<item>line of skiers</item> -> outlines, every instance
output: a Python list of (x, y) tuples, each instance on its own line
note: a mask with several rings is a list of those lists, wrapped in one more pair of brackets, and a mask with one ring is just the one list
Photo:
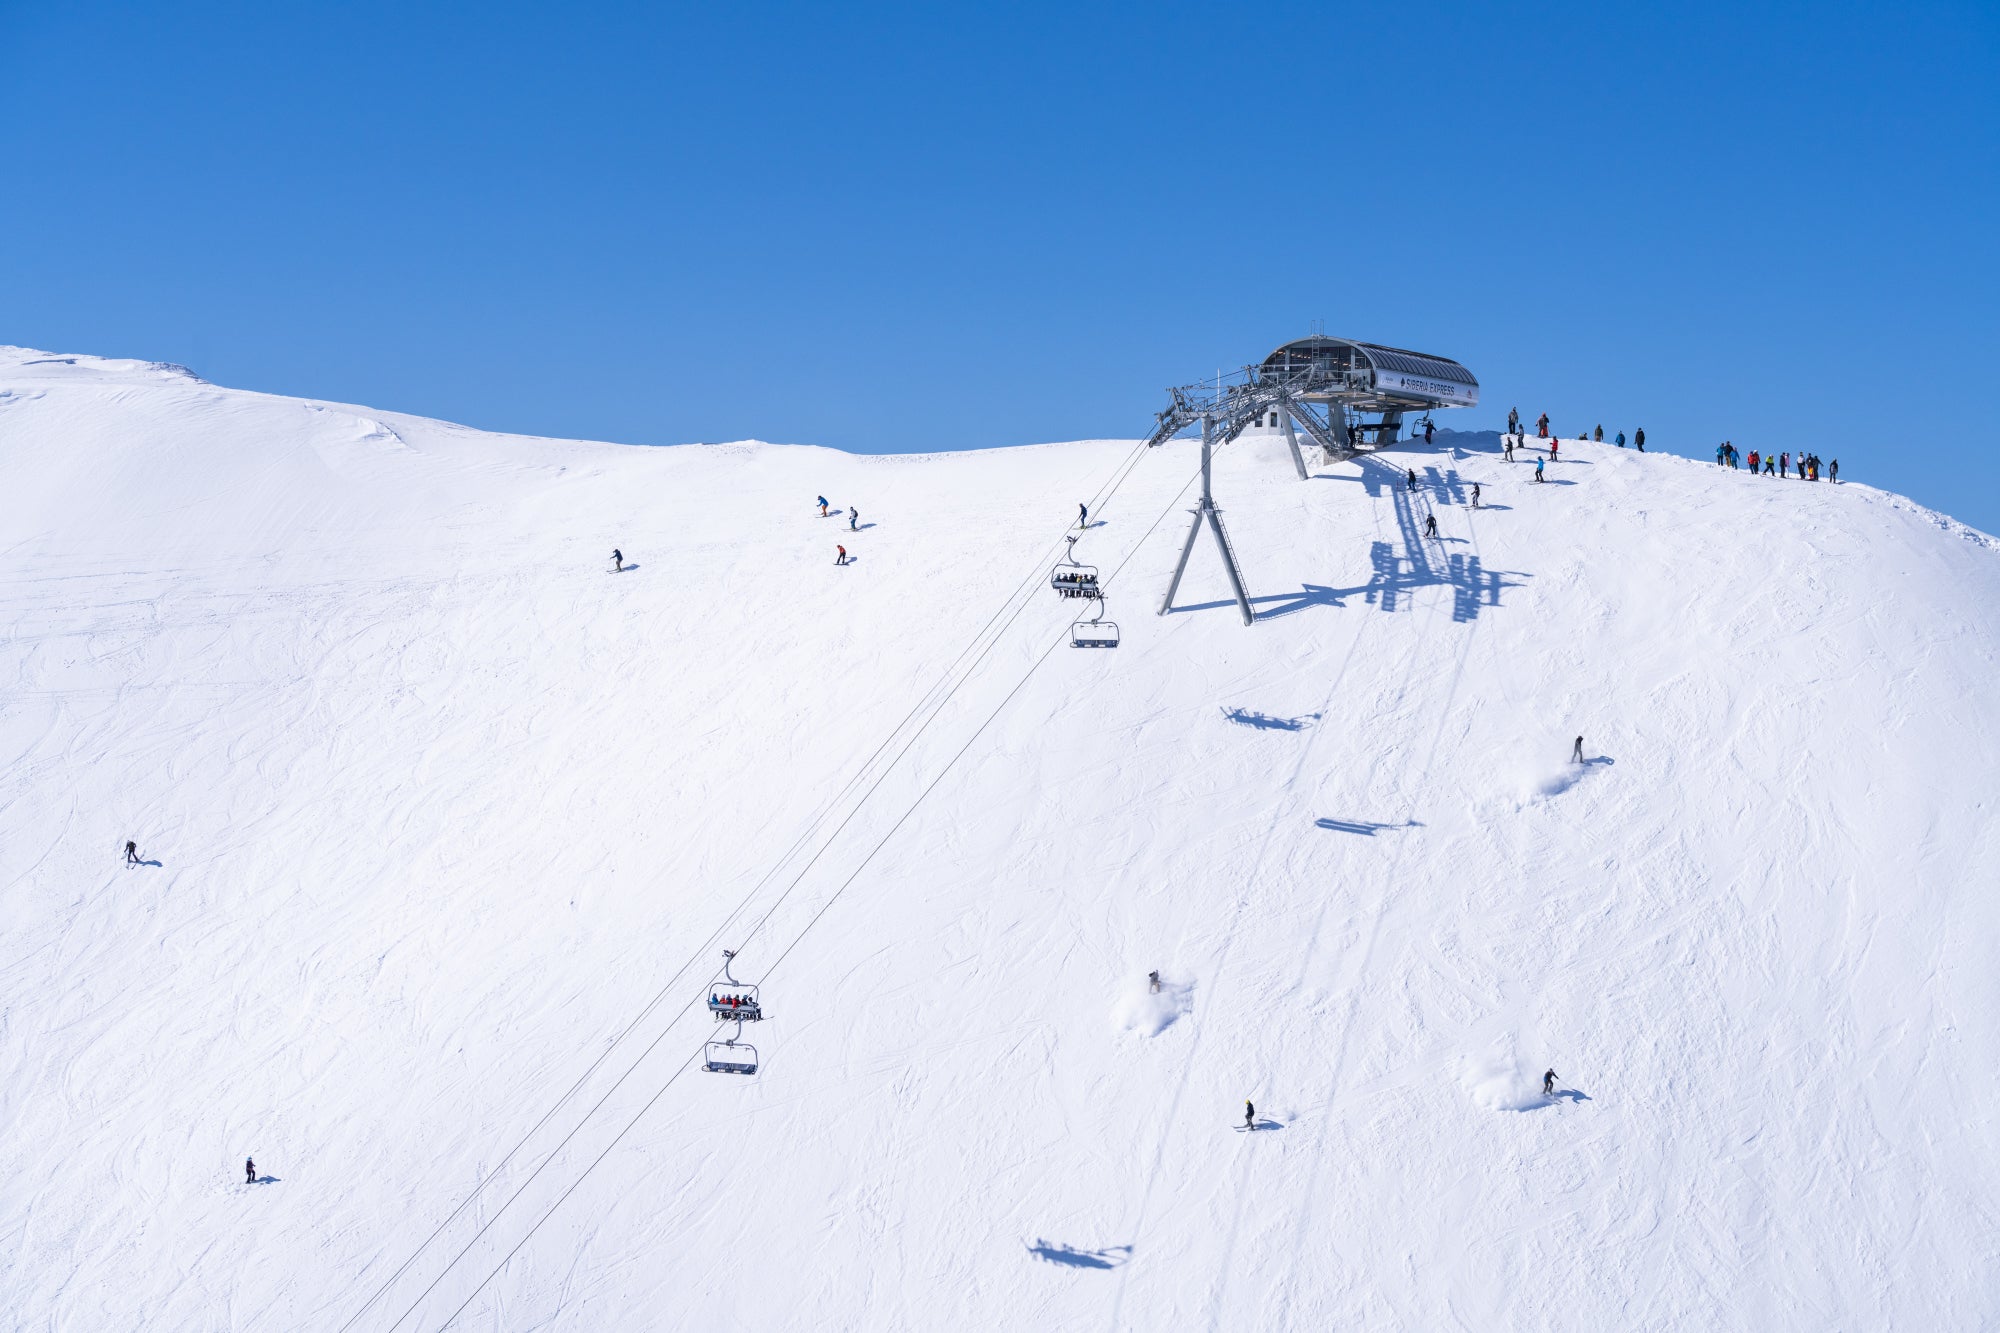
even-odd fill
[[(1792, 476), (1795, 463), (1792, 453), (1786, 450), (1774, 455), (1753, 450), (1747, 457), (1748, 470), (1755, 475), (1761, 470), (1763, 475)], [(1798, 479), (1816, 481), (1820, 479), (1823, 462), (1816, 454), (1802, 453), (1796, 458), (1796, 474)], [(1732, 443), (1726, 441), (1717, 448), (1717, 463), (1734, 469), (1740, 466), (1744, 460)], [(1837, 483), (1838, 459), (1824, 464), (1829, 481)]]
[[(1503, 443), (1507, 445), (1510, 462), (1512, 446), (1525, 440), (1518, 410), (1510, 407)], [(1554, 440), (1548, 414), (1544, 411), (1537, 420), (1537, 438)], [(1600, 422), (1589, 434), (1576, 437), (1602, 443), (1605, 439), (1604, 428)], [(1645, 431), (1641, 428), (1635, 431), (1633, 443), (1640, 452), (1645, 452)], [(1620, 449), (1626, 447), (1626, 438), (1623, 431), (1617, 431), (1613, 440)]]
[[(825, 495), (817, 495), (816, 500), (821, 517), (837, 516)], [(843, 545), (836, 543), (836, 566), (843, 566), (853, 562)], [(849, 520), (850, 531), (858, 531), (858, 508), (850, 505), (845, 513)]]

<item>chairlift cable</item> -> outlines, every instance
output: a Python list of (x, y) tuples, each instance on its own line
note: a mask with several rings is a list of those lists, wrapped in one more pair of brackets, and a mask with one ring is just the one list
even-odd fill
[[(339, 1333), (346, 1333), (376, 1301), (381, 1298), (456, 1219), (479, 1197), (521, 1150), (589, 1080), (612, 1054), (660, 1004), (699, 958), (705, 954), (778, 872), (795, 856), (867, 774), (873, 764), (946, 683), (966, 657), (992, 629), (1010, 604), (1039, 580), (1042, 559), (1037, 559), (1029, 568), (1029, 572), (967, 643), (910, 710), (833, 796), (826, 801), (800, 834), (745, 895), (703, 943), (592, 1063), (486, 1176), (383, 1283), (340, 1327)], [(938, 700), (931, 714), (868, 789), (841, 823), (777, 901), (780, 905), (804, 875), (865, 805), (869, 797), (942, 711), (944, 706), (997, 644), (1000, 637), (1027, 606), (1029, 601), (1024, 601), (1001, 626), (999, 632), (974, 660), (971, 669)], [(1090, 497), (1089, 508), (1100, 511), (1107, 507), (1146, 453), (1146, 445), (1143, 441), (1114, 468), (1111, 475)], [(520, 1193), (519, 1188), (481, 1228), (464, 1250), (460, 1252), (390, 1328), (392, 1333), (454, 1266)], [(594, 1115), (604, 1101), (602, 1097), (523, 1183), (523, 1190)], [(627, 1070), (604, 1096), (608, 1098), (651, 1052), (665, 1034), (693, 1006), (691, 1002), (667, 1022), (667, 1027)], [(768, 910), (752, 933), (770, 918)]]
[[(1028, 668), (1021, 678), (938, 773), (925, 787), (895, 823), (887, 830), (863, 859), (828, 899), (800, 930), (762, 975), (766, 980), (782, 964), (826, 914), (892, 838), (917, 810), (928, 796), (945, 778), (990, 725), (1021, 691), (1039, 668), (1062, 642), (1060, 635), (1049, 644)], [(689, 1066), (694, 1063), (705, 1047), (706, 1042), (689, 1055), (688, 1059), (671, 1075), (667, 1079), (655, 1093), (626, 1124), (606, 1147), (584, 1170), (532, 1225), (512, 1249), (489, 1272), (467, 1297), (437, 1329), (437, 1333), (443, 1333), (472, 1302), (512, 1259), (557, 1209), (583, 1182), (636, 1125), (667, 1090)], [(1135, 556), (1139, 550), (1180, 502), (1199, 475), (1197, 472), (1191, 476), (1136, 543), (1128, 551), (1125, 557), (1112, 572), (1111, 577), (1116, 577)], [(745, 938), (745, 943), (769, 920), (770, 912), (765, 915)], [(411, 1307), (412, 1311), (416, 1307), (443, 1276), (442, 1272)], [(887, 776), (887, 771), (870, 787), (869, 796)], [(652, 1046), (648, 1047), (648, 1054), (667, 1033), (662, 1032), (661, 1037), (656, 1039)], [(1014, 616), (1008, 618), (1008, 626), (1020, 614), (1018, 609)], [(470, 1250), (472, 1243), (476, 1243), (479, 1236), (475, 1236), (465, 1249)], [(518, 1189), (514, 1196), (509, 1196), (509, 1204), (520, 1194)], [(980, 661), (984, 658), (986, 652), (990, 652), (992, 644), (981, 654)], [(787, 895), (799, 881), (795, 880), (793, 885), (787, 888)], [(454, 1266), (458, 1258), (462, 1258), (465, 1251), (453, 1259)], [(542, 1164), (546, 1166), (548, 1160), (553, 1160), (555, 1152)], [(907, 745), (904, 751), (898, 753), (899, 760), (902, 754), (907, 752)], [(946, 700), (940, 702), (940, 712), (943, 702), (948, 702), (949, 694)], [(635, 1062), (631, 1069), (636, 1069), (639, 1062)], [(603, 1105), (602, 1098), (597, 1106)], [(598, 1107), (593, 1107), (593, 1115)], [(627, 1076), (633, 1071), (628, 1069)], [(951, 692), (955, 694), (957, 686)], [(864, 795), (863, 804), (867, 801)], [(642, 1053), (641, 1062), (645, 1058)], [(538, 1166), (536, 1174), (541, 1170)], [(522, 1188), (527, 1187), (525, 1181)], [(557, 1152), (561, 1151), (559, 1144)], [(406, 1310), (405, 1317), (410, 1312)], [(833, 840), (830, 836), (829, 843)]]

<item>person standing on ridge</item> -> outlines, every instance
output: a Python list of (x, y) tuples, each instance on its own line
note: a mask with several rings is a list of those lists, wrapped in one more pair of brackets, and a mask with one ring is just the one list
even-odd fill
[(1603, 429), (1601, 423), (1595, 427), (1593, 438), (1594, 442), (1603, 442)]
[(257, 1180), (256, 1168), (253, 1159), (246, 1158), (246, 1184), (255, 1184)]
[(1622, 430), (1617, 432), (1615, 439), (1617, 447), (1622, 448), (1626, 447), (1626, 437)]
[(139, 864), (140, 860), (136, 848), (136, 842), (128, 839), (125, 845), (125, 864), (129, 866)]
[(1545, 439), (1548, 435), (1549, 419), (1547, 413), (1543, 412), (1538, 419), (1538, 437)]
[(1556, 1075), (1552, 1068), (1545, 1072), (1543, 1084), (1543, 1097), (1549, 1097), (1553, 1094)]
[(1571, 761), (1578, 764), (1584, 763), (1583, 744), (1583, 738), (1580, 734), (1575, 739)]
[(1518, 410), (1511, 407), (1508, 416), (1508, 434), (1512, 435), (1519, 433), (1519, 423)]
[(1776, 457), (1766, 452), (1763, 461), (1763, 475), (1768, 476), (1776, 476)]
[(817, 497), (817, 501), (819, 506), (822, 517), (829, 516), (829, 501), (822, 495)]
[(1837, 483), (1838, 465), (1837, 458), (1830, 461), (1829, 468), (1829, 483)]
[(1645, 433), (1642, 427), (1636, 430), (1634, 440), (1636, 449), (1641, 452), (1644, 452), (1645, 442)]
[(1255, 1127), (1254, 1118), (1254, 1104), (1246, 1099), (1245, 1128), (1253, 1131)]
[(611, 555), (614, 562), (614, 572), (622, 572), (623, 566), (622, 550), (615, 548)]

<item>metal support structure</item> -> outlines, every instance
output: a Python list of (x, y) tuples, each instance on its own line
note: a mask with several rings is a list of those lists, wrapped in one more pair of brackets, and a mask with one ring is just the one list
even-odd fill
[(1246, 627), (1254, 622), (1254, 614), (1237, 561), (1220, 519), (1220, 511), (1213, 501), (1211, 480), (1215, 422), (1212, 416), (1204, 415), (1202, 419), (1202, 491), (1186, 540), (1159, 612), (1163, 616), (1170, 610), (1194, 545), (1205, 521), (1210, 526)]
[(1297, 442), (1294, 426), (1293, 412), (1290, 404), (1281, 404), (1278, 411), (1288, 449), (1293, 460), (1300, 480), (1309, 480), (1309, 475)]

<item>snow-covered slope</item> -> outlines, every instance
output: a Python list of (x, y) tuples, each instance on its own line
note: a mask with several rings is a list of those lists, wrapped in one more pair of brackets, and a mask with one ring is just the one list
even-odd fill
[[(1539, 487), (1486, 436), (1462, 435), (1297, 477), (1267, 442), (1225, 450), (1215, 485), (1264, 618), (1246, 630), (1204, 542), (1175, 615), (1153, 614), (1181, 539), (1195, 444), (1141, 457), (1077, 549), (1107, 573), (1121, 648), (1076, 652), (1046, 577), (1064, 526), (1133, 453), (1118, 441), (900, 458), (758, 444), (649, 448), (509, 438), (381, 412), (222, 390), (171, 367), (0, 351), (0, 757), (0, 1282), (5, 1326), (27, 1329), (427, 1329), (537, 1329), (1976, 1328), (2000, 1320), (2000, 991), (1998, 987), (2000, 548), (1884, 490), (1750, 478), (1684, 460), (1575, 443)], [(721, 943), (766, 990), (754, 1079), (694, 1068)], [(860, 508), (860, 531), (818, 513), (815, 495)]]

